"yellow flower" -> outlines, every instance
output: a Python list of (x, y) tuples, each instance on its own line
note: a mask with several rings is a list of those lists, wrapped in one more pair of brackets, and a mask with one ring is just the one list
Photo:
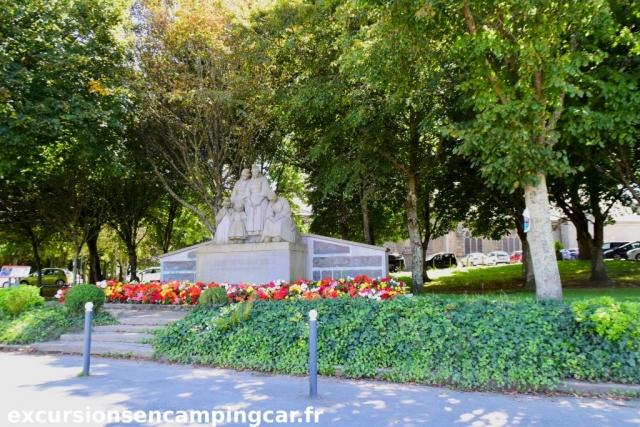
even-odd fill
[(342, 277), (339, 281), (341, 282), (339, 283), (345, 283), (345, 279), (343, 278)]

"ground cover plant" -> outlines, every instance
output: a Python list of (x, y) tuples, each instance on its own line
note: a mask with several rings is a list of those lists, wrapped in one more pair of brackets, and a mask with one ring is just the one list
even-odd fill
[[(54, 305), (47, 305), (33, 306), (17, 315), (13, 316), (5, 312), (0, 312), (0, 343), (7, 344), (25, 344), (56, 339), (63, 333), (82, 331), (84, 323), (84, 315), (71, 314), (63, 305)], [(105, 312), (97, 312), (93, 318), (93, 325), (117, 324), (117, 320)]]
[[(373, 377), (382, 370), (384, 378), (395, 381), (435, 384), (447, 383), (467, 389), (516, 388), (543, 388), (563, 379), (574, 378), (583, 380), (640, 383), (640, 342), (637, 338), (637, 305), (617, 306), (609, 301), (594, 300), (578, 306), (566, 302), (498, 301), (485, 298), (462, 300), (436, 296), (426, 296), (382, 301), (346, 298), (313, 300), (259, 301), (220, 308), (198, 308), (183, 319), (158, 333), (154, 345), (157, 356), (173, 362), (211, 364), (216, 366), (306, 375), (308, 367), (308, 335), (307, 314), (312, 308), (318, 311), (318, 361), (320, 374), (333, 374), (337, 365), (347, 377)], [(600, 323), (596, 314), (603, 310), (617, 314)]]

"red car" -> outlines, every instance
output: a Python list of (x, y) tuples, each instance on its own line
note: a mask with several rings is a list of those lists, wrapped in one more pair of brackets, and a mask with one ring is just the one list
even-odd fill
[(510, 254), (510, 263), (519, 263), (523, 262), (523, 252), (521, 251), (515, 251)]

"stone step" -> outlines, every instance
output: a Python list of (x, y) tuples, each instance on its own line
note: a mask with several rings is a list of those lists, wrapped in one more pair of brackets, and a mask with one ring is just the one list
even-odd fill
[(165, 325), (179, 320), (186, 316), (187, 312), (167, 312), (143, 310), (139, 311), (131, 310), (108, 310), (109, 313), (117, 319), (120, 324), (133, 325)]
[[(149, 340), (153, 338), (153, 334), (134, 332), (93, 332), (91, 335), (91, 342), (111, 342), (134, 343), (139, 343), (143, 340)], [(80, 341), (84, 342), (84, 334), (63, 334), (60, 338), (61, 341)]]
[[(107, 342), (92, 342), (91, 347), (91, 355), (128, 355), (142, 357), (151, 357), (153, 353), (153, 347), (149, 344), (129, 343)], [(84, 343), (81, 341), (61, 341), (44, 342), (32, 344), (32, 348), (42, 352), (58, 352), (70, 354), (82, 354), (84, 350)]]
[(119, 318), (118, 320), (121, 326), (165, 326), (172, 323), (180, 319), (172, 319), (150, 318), (145, 318), (127, 317), (125, 318)]
[(133, 325), (120, 324), (116, 325), (109, 325), (95, 326), (92, 328), (93, 332), (114, 332), (137, 333), (147, 333), (156, 330), (163, 329), (165, 325)]

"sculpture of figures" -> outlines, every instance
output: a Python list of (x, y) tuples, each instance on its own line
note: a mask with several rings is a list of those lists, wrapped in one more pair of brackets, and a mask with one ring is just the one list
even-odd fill
[(296, 225), (291, 216), (291, 212), (289, 203), (285, 198), (277, 196), (275, 192), (269, 192), (268, 197), (269, 203), (267, 209), (262, 236), (260, 242), (277, 242), (286, 241), (294, 243), (299, 240), (299, 233)]
[(253, 165), (251, 170), (252, 177), (246, 186), (245, 193), (245, 198), (247, 209), (246, 216), (247, 214), (246, 230), (250, 241), (254, 242), (258, 241), (262, 232), (268, 203), (267, 196), (271, 190), (267, 178), (261, 175), (259, 166)]
[(242, 203), (236, 203), (231, 217), (231, 224), (229, 232), (229, 241), (236, 243), (243, 243), (247, 237), (247, 233), (245, 223), (247, 219), (247, 215), (244, 211), (244, 207)]
[(235, 184), (232, 192), (230, 198), (232, 205), (239, 203), (245, 204), (245, 212), (248, 212), (248, 200), (246, 197), (246, 188), (248, 183), (251, 176), (251, 173), (249, 169), (243, 169), (241, 173), (240, 179), (237, 180)]
[(215, 220), (217, 225), (213, 243), (216, 244), (227, 244), (229, 241), (229, 233), (231, 225), (231, 220), (233, 211), (234, 210), (230, 209), (231, 203), (229, 198), (224, 198), (222, 204), (223, 207), (219, 210), (215, 217)]

